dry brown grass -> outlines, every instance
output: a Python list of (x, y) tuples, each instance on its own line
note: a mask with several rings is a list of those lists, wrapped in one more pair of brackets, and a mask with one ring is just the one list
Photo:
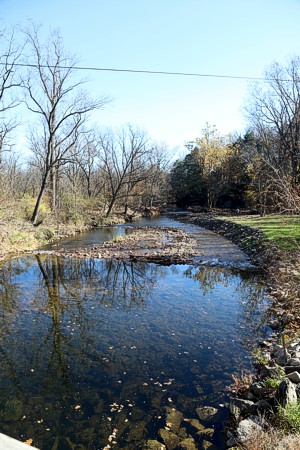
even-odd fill
[(242, 445), (239, 445), (235, 448), (242, 450), (300, 450), (300, 434), (293, 434), (283, 435), (283, 432), (270, 427), (267, 431), (258, 432), (253, 434), (251, 437), (251, 439)]

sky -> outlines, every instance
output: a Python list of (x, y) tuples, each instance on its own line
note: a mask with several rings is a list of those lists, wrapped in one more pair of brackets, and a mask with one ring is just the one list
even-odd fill
[[(300, 0), (87, 0), (83, 1), (75, 0), (0, 0), (0, 28), (14, 24), (26, 25), (27, 18), (42, 23), (45, 33), (51, 28), (59, 28), (66, 49), (78, 56), (79, 65), (91, 67), (178, 72), (255, 77), (262, 77), (264, 70), (275, 60), (283, 64), (291, 56), (300, 55)], [(200, 136), (206, 122), (216, 126), (220, 133), (243, 132), (247, 125), (243, 115), (243, 108), (248, 94), (249, 82), (243, 80), (207, 77), (176, 76), (107, 72), (85, 72), (85, 76), (90, 77), (86, 87), (91, 94), (97, 96), (105, 94), (115, 99), (110, 105), (95, 115), (94, 119), (101, 126), (119, 127), (127, 123), (135, 124), (148, 131), (150, 137), (171, 147), (182, 147), (184, 143)]]

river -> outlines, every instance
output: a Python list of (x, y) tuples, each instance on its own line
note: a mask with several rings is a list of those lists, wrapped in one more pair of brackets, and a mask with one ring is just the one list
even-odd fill
[[(150, 439), (169, 442), (168, 449), (188, 438), (193, 439), (199, 449), (211, 442), (219, 449), (226, 448), (221, 426), (228, 415), (228, 385), (232, 383), (232, 374), (250, 368), (250, 342), (264, 337), (266, 330), (263, 318), (267, 305), (261, 274), (252, 268), (246, 257), (238, 248), (221, 237), (169, 215), (150, 220), (144, 219), (130, 226), (152, 225), (181, 227), (196, 238), (199, 246), (204, 249), (202, 258), (191, 265), (162, 266), (153, 264), (111, 260), (62, 258), (46, 254), (13, 258), (2, 264), (0, 277), (0, 431), (22, 441), (33, 438), (33, 445), (43, 450), (132, 449), (146, 449)], [(68, 248), (93, 245), (128, 231), (125, 225), (95, 230), (60, 242), (50, 248)], [(209, 421), (200, 421), (195, 409), (210, 405), (218, 409), (218, 414)]]

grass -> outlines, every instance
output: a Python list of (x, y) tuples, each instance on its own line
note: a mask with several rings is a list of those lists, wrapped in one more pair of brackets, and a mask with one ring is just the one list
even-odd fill
[(300, 403), (299, 402), (294, 404), (294, 403), (289, 404), (286, 408), (279, 407), (278, 409), (278, 413), (279, 425), (282, 429), (296, 433), (300, 434)]
[(226, 219), (242, 225), (246, 225), (258, 229), (263, 232), (266, 238), (283, 249), (288, 250), (300, 250), (300, 216), (296, 215), (267, 215), (263, 217), (257, 216), (242, 216), (226, 217)]

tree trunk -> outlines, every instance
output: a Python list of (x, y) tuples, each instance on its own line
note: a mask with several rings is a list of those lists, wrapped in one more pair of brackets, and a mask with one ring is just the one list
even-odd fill
[(106, 217), (110, 217), (109, 216), (111, 212), (115, 202), (115, 198), (113, 197), (109, 205), (106, 215)]
[(40, 206), (44, 192), (46, 187), (48, 175), (48, 172), (44, 175), (40, 189), (35, 206), (34, 211), (31, 218), (31, 221), (35, 226)]

